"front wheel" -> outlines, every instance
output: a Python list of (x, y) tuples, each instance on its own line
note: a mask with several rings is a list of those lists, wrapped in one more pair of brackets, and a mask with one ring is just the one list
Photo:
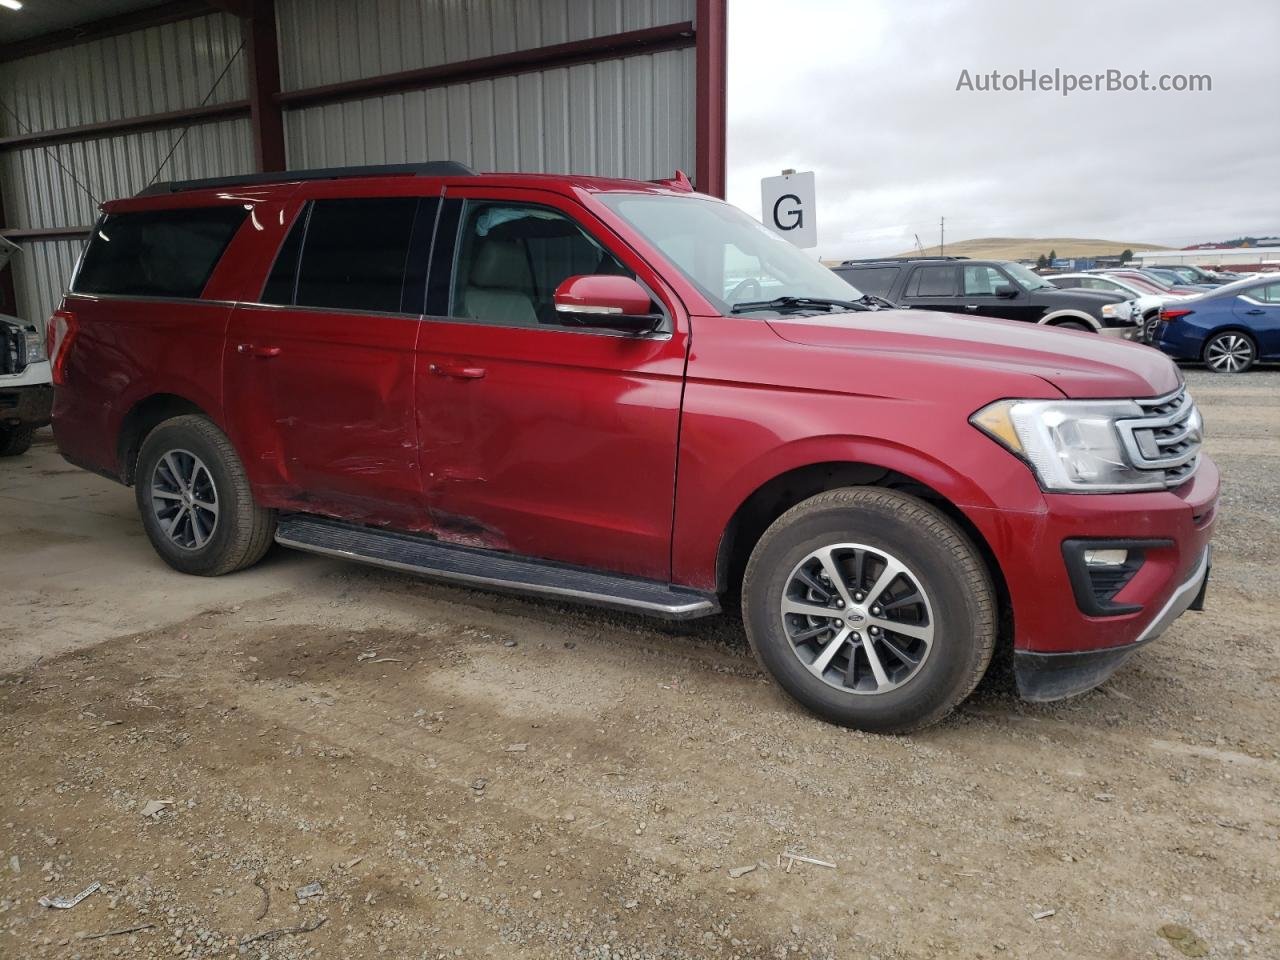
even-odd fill
[(1227, 331), (1215, 335), (1206, 342), (1203, 352), (1203, 360), (1211, 370), (1221, 373), (1244, 373), (1252, 367), (1256, 359), (1256, 348), (1251, 338), (1242, 332), (1234, 331)]
[(255, 504), (242, 464), (226, 435), (204, 416), (184, 415), (163, 422), (147, 435), (140, 450), (135, 477), (135, 496), (146, 533), (157, 553), (174, 569), (194, 575), (217, 576), (248, 567), (263, 557), (272, 542), (275, 523), (274, 512)]
[(948, 517), (915, 497), (878, 487), (836, 489), (810, 498), (783, 514), (764, 534), (752, 553), (744, 579), (743, 612), (748, 640), (759, 661), (787, 693), (816, 714), (838, 724), (878, 732), (904, 732), (939, 721), (974, 689), (990, 662), (996, 635), (996, 602), (990, 574), (970, 540)]

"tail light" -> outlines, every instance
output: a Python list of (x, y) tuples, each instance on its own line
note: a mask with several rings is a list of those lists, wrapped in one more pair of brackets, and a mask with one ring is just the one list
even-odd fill
[(59, 309), (51, 317), (47, 325), (47, 351), (51, 365), (51, 377), (54, 385), (61, 385), (65, 383), (65, 372), (70, 349), (77, 333), (75, 313), (65, 309)]
[(1167, 322), (1193, 313), (1193, 309), (1183, 308), (1161, 308), (1158, 319), (1162, 322)]

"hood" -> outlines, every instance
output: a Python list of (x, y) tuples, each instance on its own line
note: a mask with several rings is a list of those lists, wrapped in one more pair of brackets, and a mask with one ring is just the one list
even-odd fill
[(1054, 329), (1024, 322), (979, 318), (922, 310), (884, 310), (807, 317), (787, 316), (766, 320), (778, 336), (791, 342), (820, 348), (854, 350), (861, 356), (877, 354), (889, 360), (896, 356), (917, 361), (932, 359), (953, 367), (982, 369), (987, 372), (1038, 376), (1071, 398), (1145, 398), (1171, 393), (1183, 380), (1172, 360), (1153, 348), (1089, 333)]

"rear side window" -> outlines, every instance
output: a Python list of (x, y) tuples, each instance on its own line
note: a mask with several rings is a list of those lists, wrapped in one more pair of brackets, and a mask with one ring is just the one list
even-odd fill
[(957, 269), (951, 266), (924, 266), (916, 269), (909, 280), (905, 294), (908, 297), (941, 297), (955, 295), (957, 285)]
[(378, 312), (399, 312), (408, 256), (418, 207), (418, 198), (364, 198), (314, 201), (311, 207), (298, 268), (295, 304), (306, 306)]
[(892, 288), (900, 268), (890, 266), (885, 267), (851, 268), (836, 268), (834, 272), (864, 294), (882, 297), (887, 297)]
[(249, 214), (243, 205), (117, 214), (104, 216), (92, 234), (72, 289), (78, 293), (199, 299), (207, 282), (229, 242)]

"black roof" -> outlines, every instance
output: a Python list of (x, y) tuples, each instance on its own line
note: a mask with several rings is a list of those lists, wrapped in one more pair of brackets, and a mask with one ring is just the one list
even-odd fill
[(472, 176), (476, 172), (464, 164), (454, 161), (430, 161), (422, 163), (321, 168), (261, 173), (208, 179), (163, 182), (152, 185), (135, 195), (139, 197), (162, 195), (193, 190), (262, 185), (310, 180), (324, 180), (388, 176)]

